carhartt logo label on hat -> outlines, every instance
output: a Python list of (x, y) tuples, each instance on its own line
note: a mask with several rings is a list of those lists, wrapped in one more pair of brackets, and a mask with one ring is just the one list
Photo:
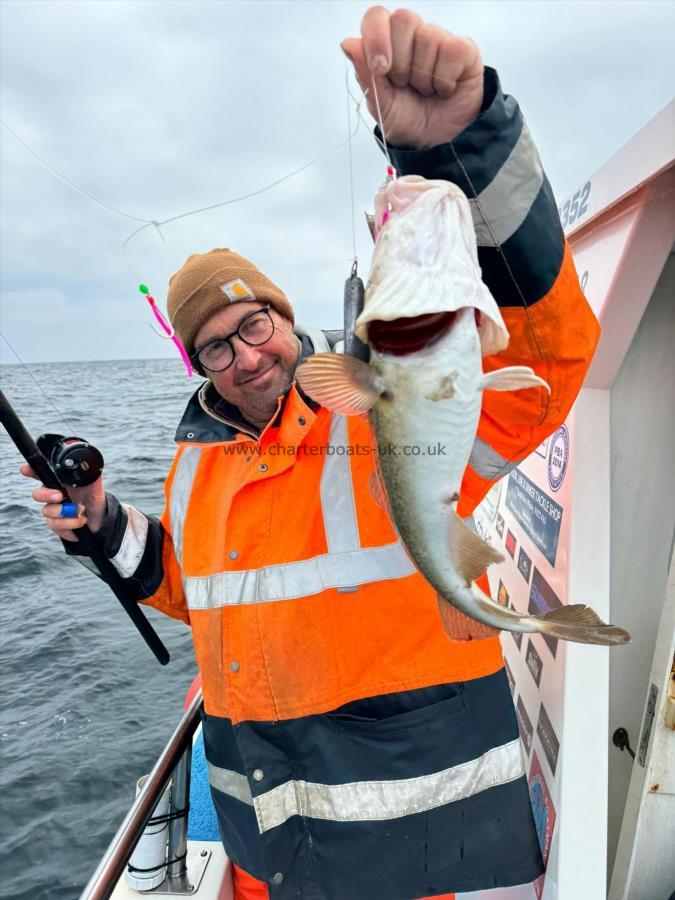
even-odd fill
[(249, 285), (242, 279), (239, 278), (228, 282), (220, 286), (220, 290), (228, 297), (230, 301), (256, 300), (255, 295)]

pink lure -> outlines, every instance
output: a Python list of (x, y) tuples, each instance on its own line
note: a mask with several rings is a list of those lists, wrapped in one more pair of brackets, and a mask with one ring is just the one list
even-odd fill
[(157, 306), (155, 299), (149, 294), (149, 290), (146, 285), (139, 285), (140, 292), (145, 296), (156, 319), (165, 333), (166, 337), (171, 339), (179, 352), (186, 368), (187, 377), (192, 378), (193, 374), (193, 370), (191, 362), (186, 350), (180, 338), (176, 335), (174, 330), (166, 320)]

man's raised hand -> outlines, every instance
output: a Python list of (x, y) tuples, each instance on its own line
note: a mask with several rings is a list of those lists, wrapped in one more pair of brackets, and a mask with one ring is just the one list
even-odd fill
[(483, 65), (478, 48), (471, 39), (454, 35), (438, 26), (427, 24), (413, 11), (401, 9), (391, 13), (383, 7), (375, 6), (367, 10), (361, 22), (361, 38), (346, 38), (340, 46), (353, 63), (357, 79), (363, 90), (369, 89), (367, 100), (370, 113), (377, 121), (377, 111), (372, 83), (374, 77), (387, 141), (394, 144), (426, 148), (449, 142), (474, 121), (480, 110), (483, 99)]

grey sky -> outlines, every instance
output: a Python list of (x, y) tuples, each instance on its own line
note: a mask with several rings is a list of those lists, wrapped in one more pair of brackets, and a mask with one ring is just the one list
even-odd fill
[[(346, 140), (345, 63), (338, 45), (341, 38), (357, 33), (367, 2), (265, 2), (78, 0), (4, 0), (1, 4), (2, 117), (33, 148), (74, 181), (105, 202), (135, 217), (158, 220), (258, 189)], [(504, 89), (519, 99), (559, 200), (581, 183), (672, 98), (675, 75), (672, 48), (675, 8), (672, 2), (507, 2), (427, 2), (407, 4), (424, 18), (477, 40), (485, 62), (498, 68)], [(0, 327), (25, 361), (172, 356), (175, 352), (149, 330), (149, 311), (122, 254), (121, 243), (139, 224), (98, 207), (47, 172), (5, 129), (1, 130), (2, 227)], [(347, 151), (343, 150), (261, 196), (165, 226), (166, 243), (150, 228), (129, 244), (128, 256), (135, 270), (163, 305), (168, 279), (190, 253), (227, 245), (252, 259), (289, 294), (301, 322), (330, 328), (340, 324), (342, 290), (353, 252)], [(365, 275), (371, 246), (362, 216), (384, 174), (383, 158), (363, 125), (353, 142), (358, 255)], [(0, 341), (0, 360), (15, 361)], [(184, 377), (177, 356), (176, 377)]]

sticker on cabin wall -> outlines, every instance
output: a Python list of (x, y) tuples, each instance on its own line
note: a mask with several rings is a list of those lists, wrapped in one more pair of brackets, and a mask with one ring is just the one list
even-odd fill
[[(543, 861), (546, 867), (549, 857), (556, 817), (556, 812), (549, 789), (536, 753), (533, 751), (528, 783), (530, 798), (534, 821)], [(538, 899), (542, 897), (545, 873), (534, 882), (535, 892)]]
[(514, 558), (516, 546), (516, 539), (514, 533), (507, 529), (507, 533), (505, 541), (505, 546), (507, 551), (512, 558)]
[(527, 648), (525, 656), (526, 665), (531, 673), (536, 685), (539, 686), (543, 667), (542, 661), (533, 644), (532, 639), (530, 639)]
[(496, 530), (499, 537), (503, 537), (505, 524), (505, 520), (501, 514), (498, 514), (496, 521)]
[(547, 472), (549, 485), (554, 492), (558, 491), (564, 481), (569, 457), (569, 434), (565, 424), (552, 436), (548, 461)]
[(555, 774), (559, 750), (559, 741), (548, 716), (543, 704), (541, 704), (537, 723), (537, 733), (546, 757), (551, 769), (552, 773)]
[[(529, 598), (528, 612), (533, 615), (542, 615), (547, 613), (562, 606), (561, 602), (555, 593), (550, 587), (539, 570), (535, 565), (533, 575)], [(542, 634), (543, 638), (554, 658), (556, 655), (558, 640), (550, 635)]]
[(516, 707), (516, 714), (519, 732), (527, 754), (529, 755), (532, 743), (533, 732), (533, 728), (531, 720), (528, 715), (521, 696), (518, 700)]
[(517, 568), (523, 576), (526, 582), (529, 584), (532, 564), (530, 558), (521, 546), (519, 553)]
[(497, 595), (498, 602), (503, 606), (508, 608), (510, 604), (509, 603), (509, 593), (500, 578)]
[(516, 468), (509, 475), (505, 502), (507, 507), (532, 541), (552, 566), (555, 565), (556, 555), (563, 511), (562, 507), (558, 504), (521, 472)]

